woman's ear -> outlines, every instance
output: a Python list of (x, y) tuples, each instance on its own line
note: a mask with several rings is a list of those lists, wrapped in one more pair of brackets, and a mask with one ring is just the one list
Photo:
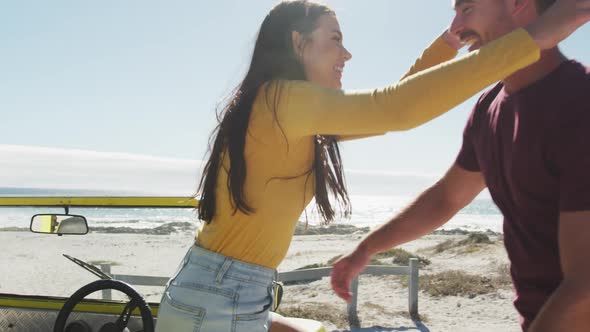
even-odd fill
[(292, 45), (295, 55), (298, 59), (302, 59), (303, 55), (304, 41), (303, 36), (297, 31), (292, 31)]

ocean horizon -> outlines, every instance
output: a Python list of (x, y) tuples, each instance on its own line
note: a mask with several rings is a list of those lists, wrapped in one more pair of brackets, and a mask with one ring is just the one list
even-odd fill
[[(140, 230), (152, 229), (165, 226), (169, 224), (180, 225), (192, 225), (196, 227), (199, 222), (195, 209), (187, 208), (183, 209), (147, 208), (71, 208), (69, 213), (83, 215), (87, 218), (90, 228), (127, 228)], [(373, 228), (384, 223), (401, 211), (414, 199), (415, 195), (354, 194), (350, 195), (352, 206), (352, 213), (350, 217), (337, 219), (336, 224), (351, 225), (357, 227), (369, 227)], [(502, 232), (502, 216), (490, 198), (478, 197), (462, 210), (440, 229), (459, 229), (467, 231), (492, 231), (498, 233)], [(73, 189), (0, 187), (0, 195), (5, 197), (14, 196), (154, 196), (153, 194), (140, 192)], [(63, 208), (3, 207), (0, 211), (0, 230), (29, 228), (30, 219), (34, 214), (43, 213), (64, 213)], [(301, 216), (300, 221), (306, 221), (313, 226), (321, 223), (312, 203), (305, 214)]]

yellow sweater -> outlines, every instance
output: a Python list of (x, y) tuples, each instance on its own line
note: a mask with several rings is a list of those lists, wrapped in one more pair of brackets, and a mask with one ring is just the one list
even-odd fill
[[(247, 203), (256, 210), (249, 216), (239, 211), (234, 214), (227, 185), (227, 171), (218, 172), (217, 208), (214, 219), (197, 233), (197, 242), (205, 248), (237, 259), (275, 269), (284, 258), (289, 247), (296, 223), (314, 195), (314, 176), (303, 176), (311, 167), (314, 154), (313, 138), (315, 134), (340, 135), (345, 139), (414, 128), (444, 113), (491, 84), (537, 61), (541, 51), (525, 30), (519, 29), (461, 58), (440, 65), (436, 65), (454, 57), (457, 53), (440, 38), (433, 43), (411, 69), (409, 74), (430, 68), (387, 87), (364, 92), (328, 89), (305, 81), (289, 81), (273, 82), (261, 89), (253, 105), (245, 147), (247, 174), (244, 190)], [(230, 165), (226, 157), (223, 163), (225, 171)]]

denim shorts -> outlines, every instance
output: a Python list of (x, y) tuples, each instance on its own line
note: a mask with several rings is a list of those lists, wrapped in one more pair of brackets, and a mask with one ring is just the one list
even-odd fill
[(219, 331), (246, 332), (269, 331), (271, 322), (271, 315), (270, 310), (273, 303), (274, 289), (273, 285), (278, 275), (276, 270), (261, 266), (237, 260), (193, 245), (188, 251), (177, 271), (168, 282), (159, 307), (156, 328), (156, 332), (200, 332)]

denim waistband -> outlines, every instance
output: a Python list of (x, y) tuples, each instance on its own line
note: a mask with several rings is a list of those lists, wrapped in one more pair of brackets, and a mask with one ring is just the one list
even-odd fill
[(190, 249), (186, 259), (188, 264), (194, 264), (218, 273), (218, 278), (222, 278), (225, 276), (242, 280), (255, 282), (262, 284), (268, 284), (277, 280), (278, 275), (277, 270), (255, 264), (249, 263), (208, 250), (195, 244)]

